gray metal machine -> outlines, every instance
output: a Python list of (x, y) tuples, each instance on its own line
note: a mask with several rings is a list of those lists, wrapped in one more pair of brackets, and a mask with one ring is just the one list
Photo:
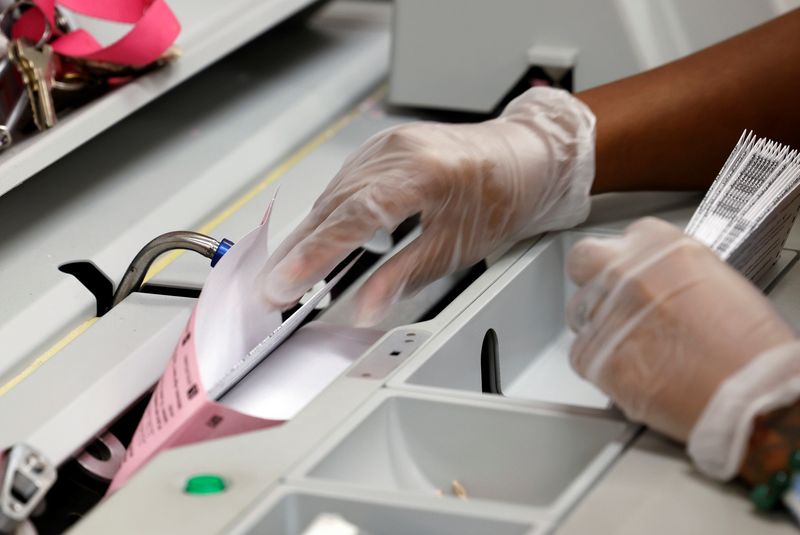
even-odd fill
[(397, 0), (394, 21), (390, 101), (395, 104), (483, 113), (494, 111), (515, 87), (543, 79), (580, 91), (655, 67), (722, 40), (766, 20), (796, 2), (737, 0), (668, 0), (651, 2), (608, 0), (504, 0), (488, 2), (479, 0)]
[[(0, 224), (5, 231), (0, 247), (0, 448), (4, 451), (0, 509), (0, 531), (44, 534), (72, 528), (75, 533), (303, 533), (322, 515), (333, 515), (359, 530), (327, 532), (374, 534), (671, 533), (702, 529), (706, 533), (791, 533), (790, 522), (766, 521), (752, 514), (743, 493), (696, 477), (679, 447), (624, 420), (603, 394), (574, 374), (566, 359), (571, 335), (563, 324), (564, 305), (572, 290), (562, 273), (566, 250), (581, 235), (618, 233), (632, 219), (651, 213), (684, 225), (699, 199), (695, 194), (635, 194), (597, 197), (590, 220), (579, 228), (520, 243), (475, 268), (440, 281), (414, 299), (395, 308), (381, 326), (388, 333), (289, 422), (270, 429), (170, 450), (158, 456), (114, 495), (103, 497), (149, 394), (170, 357), (210, 267), (204, 255), (173, 250), (155, 258), (144, 286), (113, 303), (111, 294), (137, 252), (154, 237), (170, 230), (193, 230), (216, 239), (193, 247), (212, 256), (221, 238), (239, 239), (260, 219), (265, 203), (280, 189), (270, 228), (272, 244), (281, 240), (299, 222), (346, 156), (370, 135), (418, 116), (385, 105), (390, 58), (390, 5), (380, 2), (335, 1), (308, 19), (290, 20), (234, 51), (241, 43), (307, 6), (300, 1), (205, 3), (172, 1), (185, 26), (187, 64), (146, 76), (65, 119), (59, 127), (26, 141), (0, 156)], [(800, 235), (795, 231), (772, 275), (770, 296), (792, 322), (800, 324), (800, 270), (795, 263)], [(354, 288), (392, 253), (370, 252), (316, 318), (343, 324)], [(499, 85), (482, 98), (458, 108), (486, 109), (508, 90)], [(204, 31), (213, 36), (215, 64), (201, 64)], [(392, 235), (392, 251), (415, 236), (411, 226)], [(404, 34), (397, 33), (394, 58), (400, 68)], [(631, 64), (628, 71), (608, 69), (609, 79), (647, 65)], [(397, 16), (403, 15), (411, 2), (397, 2)], [(766, 1), (753, 22), (775, 6)], [(233, 14), (249, 8), (252, 18), (238, 19)], [(620, 9), (634, 11), (633, 2), (615, 2)], [(514, 70), (503, 87), (521, 74)]]

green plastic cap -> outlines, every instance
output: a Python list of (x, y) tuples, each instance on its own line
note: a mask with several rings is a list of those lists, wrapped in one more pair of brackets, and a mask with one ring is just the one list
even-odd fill
[(191, 477), (187, 480), (184, 491), (188, 494), (199, 495), (217, 494), (224, 491), (226, 487), (224, 479), (220, 476), (213, 474), (199, 474)]

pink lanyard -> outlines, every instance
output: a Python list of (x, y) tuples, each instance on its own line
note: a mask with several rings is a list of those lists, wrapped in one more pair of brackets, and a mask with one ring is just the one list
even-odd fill
[[(30, 0), (38, 9), (28, 9), (14, 25), (12, 33), (14, 38), (25, 37), (36, 43), (45, 32), (45, 20), (51, 28), (54, 36), (50, 43), (54, 51), (65, 56), (132, 66), (141, 66), (155, 61), (173, 44), (180, 31), (179, 22), (164, 0), (57, 0)], [(132, 28), (121, 38), (108, 46), (101, 46), (88, 31), (80, 29), (66, 33), (59, 31), (55, 18), (56, 3), (72, 11), (96, 18), (116, 22), (133, 24)]]

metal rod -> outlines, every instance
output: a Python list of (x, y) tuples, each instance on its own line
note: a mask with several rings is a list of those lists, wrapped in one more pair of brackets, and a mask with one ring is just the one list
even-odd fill
[(130, 294), (141, 286), (150, 267), (157, 257), (166, 252), (177, 249), (194, 251), (208, 258), (213, 259), (220, 245), (218, 241), (208, 236), (194, 232), (186, 231), (177, 231), (164, 234), (152, 240), (140, 250), (129, 266), (114, 295), (112, 302), (112, 307), (116, 306)]

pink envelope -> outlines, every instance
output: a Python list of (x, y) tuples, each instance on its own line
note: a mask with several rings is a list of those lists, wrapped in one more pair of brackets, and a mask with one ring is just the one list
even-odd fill
[(385, 333), (374, 329), (359, 329), (312, 322), (297, 331), (219, 401), (209, 399), (207, 393), (254, 347), (281, 324), (281, 313), (260, 297), (259, 280), (270, 267), (267, 240), (270, 205), (263, 224), (236, 243), (211, 271), (195, 308), (180, 338), (166, 371), (158, 383), (126, 453), (125, 459), (108, 492), (116, 491), (137, 471), (159, 452), (169, 448), (274, 426), (289, 420)]

